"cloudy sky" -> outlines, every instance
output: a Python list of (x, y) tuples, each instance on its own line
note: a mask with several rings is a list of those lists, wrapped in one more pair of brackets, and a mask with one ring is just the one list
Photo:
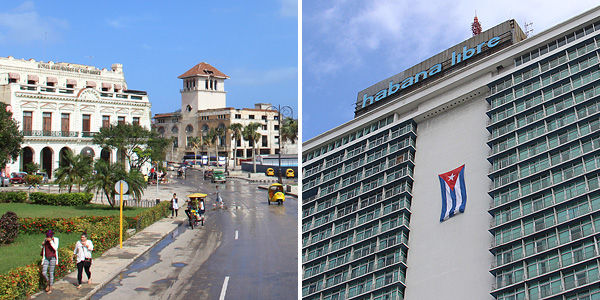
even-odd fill
[(230, 77), (225, 84), (228, 106), (238, 108), (254, 108), (254, 103), (263, 102), (292, 106), (297, 117), (298, 90), (298, 0), (218, 1), (153, 1), (131, 0), (124, 1), (106, 0), (94, 2), (69, 0), (55, 1), (17, 1), (6, 2), (0, 9), (0, 56), (49, 61), (75, 63), (110, 69), (113, 63), (122, 63), (129, 89), (148, 91), (153, 114), (176, 111), (180, 107), (182, 80), (176, 78), (200, 62), (207, 62)]
[(596, 5), (594, 1), (573, 0), (567, 1), (519, 1), (515, 0), (495, 1), (482, 0), (478, 1), (444, 1), (422, 0), (416, 1), (394, 0), (332, 0), (328, 1), (302, 0), (302, 140), (305, 141), (354, 118), (354, 109), (352, 105), (356, 100), (358, 92), (382, 80), (398, 73), (442, 51), (471, 37), (470, 27), (476, 13), (484, 31), (506, 20), (515, 19), (523, 29), (525, 22), (532, 23), (533, 34), (539, 33), (555, 25), (590, 9)]

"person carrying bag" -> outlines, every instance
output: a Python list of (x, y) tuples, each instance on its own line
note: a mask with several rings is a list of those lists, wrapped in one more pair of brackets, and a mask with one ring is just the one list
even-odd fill
[(72, 261), (76, 258), (76, 263), (78, 272), (77, 276), (78, 284), (77, 288), (80, 289), (81, 287), (82, 276), (82, 272), (84, 269), (88, 279), (88, 284), (92, 284), (91, 277), (91, 273), (90, 269), (92, 262), (92, 257), (93, 245), (92, 241), (87, 239), (87, 234), (83, 233), (81, 236), (81, 240), (77, 242), (74, 251)]

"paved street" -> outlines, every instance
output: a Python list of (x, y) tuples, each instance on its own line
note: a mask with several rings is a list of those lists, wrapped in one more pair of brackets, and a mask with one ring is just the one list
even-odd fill
[[(139, 258), (124, 271), (94, 295), (92, 299), (119, 299), (136, 297), (140, 299), (297, 299), (297, 287), (297, 229), (298, 203), (295, 197), (288, 196), (283, 206), (266, 204), (266, 190), (257, 188), (259, 184), (237, 179), (229, 179), (225, 185), (220, 185), (225, 205), (223, 209), (213, 207), (214, 196), (209, 195), (205, 226), (191, 230), (186, 221), (164, 239)], [(199, 172), (193, 170), (188, 173), (188, 179), (180, 182), (181, 188), (169, 187), (177, 193), (181, 204), (190, 189), (209, 194), (214, 192), (216, 185), (202, 179)]]

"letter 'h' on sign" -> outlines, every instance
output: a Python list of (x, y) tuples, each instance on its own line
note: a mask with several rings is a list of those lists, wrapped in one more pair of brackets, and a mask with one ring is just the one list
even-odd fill
[(465, 165), (463, 165), (454, 170), (438, 175), (441, 187), (442, 207), (440, 222), (441, 222), (453, 216), (458, 213), (463, 213), (466, 205), (467, 198), (464, 174)]

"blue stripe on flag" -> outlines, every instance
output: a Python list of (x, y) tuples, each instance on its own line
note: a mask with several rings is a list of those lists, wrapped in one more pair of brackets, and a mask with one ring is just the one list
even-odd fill
[(446, 198), (445, 186), (446, 184), (444, 180), (443, 180), (441, 176), (438, 176), (440, 183), (441, 189), (442, 203), (442, 207), (440, 219), (440, 222), (444, 221), (444, 220), (446, 216), (447, 207), (446, 206), (447, 201)]

